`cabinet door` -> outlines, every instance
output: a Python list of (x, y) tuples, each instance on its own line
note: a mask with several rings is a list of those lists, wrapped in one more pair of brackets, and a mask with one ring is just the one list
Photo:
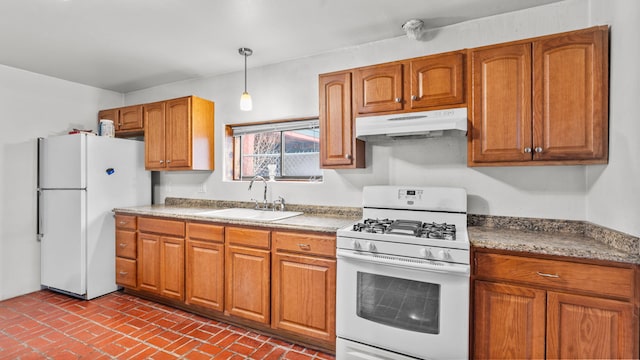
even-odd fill
[(161, 236), (160, 259), (161, 283), (160, 290), (160, 294), (165, 297), (180, 300), (184, 300), (184, 239), (172, 237)]
[(143, 109), (142, 105), (136, 105), (125, 107), (120, 109), (119, 113), (118, 124), (116, 130), (120, 131), (139, 130), (143, 130)]
[(166, 138), (167, 168), (190, 168), (192, 164), (191, 158), (192, 154), (192, 145), (191, 102), (191, 98), (181, 98), (167, 101), (166, 102)]
[(489, 359), (528, 359), (545, 357), (545, 291), (531, 288), (480, 281), (475, 281), (474, 328), (474, 358)]
[(270, 324), (270, 251), (227, 245), (226, 249), (225, 270), (226, 281), (225, 304), (225, 313), (265, 324)]
[(547, 310), (547, 358), (580, 359), (606, 359), (637, 358), (638, 335), (637, 326), (637, 316), (633, 314), (634, 306), (630, 303), (613, 300), (568, 294), (549, 292)]
[(140, 233), (138, 235), (138, 250), (137, 273), (139, 289), (155, 293), (160, 293), (160, 279), (161, 275), (160, 266), (160, 236), (152, 234)]
[(521, 44), (492, 47), (471, 51), (472, 79), (471, 129), (468, 133), (470, 143), (468, 160), (470, 165), (474, 163), (517, 161), (531, 160), (532, 143), (531, 106), (531, 44)]
[(534, 99), (534, 131), (533, 136), (534, 160), (569, 160), (607, 159), (608, 117), (607, 102), (608, 90), (607, 31), (600, 29), (543, 39), (533, 43)]
[(145, 168), (149, 170), (164, 169), (166, 166), (165, 162), (166, 158), (165, 145), (165, 106), (164, 102), (157, 102), (159, 103), (145, 104), (143, 107), (145, 130)]
[(118, 126), (119, 116), (119, 109), (106, 109), (108, 110), (103, 110), (99, 111), (98, 116), (98, 129), (99, 127), (99, 121), (103, 119), (110, 120), (114, 121), (114, 125), (115, 131), (119, 130)]
[(351, 105), (351, 72), (337, 73), (339, 74), (321, 75), (319, 78), (319, 89), (320, 109), (319, 113), (320, 125), (320, 134), (321, 144), (320, 151), (322, 168), (331, 168), (334, 166), (348, 166), (353, 164), (354, 160), (354, 155), (353, 148), (354, 138)]
[(200, 241), (187, 240), (186, 259), (187, 263), (186, 282), (186, 303), (202, 306), (214, 310), (222, 312), (224, 309), (223, 305), (224, 285), (224, 244)]
[(460, 53), (440, 56), (430, 56), (409, 61), (410, 83), (410, 107), (413, 109), (419, 109), (436, 106), (461, 104), (464, 103), (464, 55)]
[(274, 253), (272, 273), (273, 285), (273, 314), (272, 327), (325, 341), (333, 341), (335, 337), (335, 298), (336, 264), (334, 260), (279, 253)]
[(380, 112), (396, 111), (403, 109), (403, 68), (402, 64), (389, 64), (385, 65), (378, 65), (370, 67), (355, 69), (355, 90), (356, 112), (359, 114), (368, 114)]

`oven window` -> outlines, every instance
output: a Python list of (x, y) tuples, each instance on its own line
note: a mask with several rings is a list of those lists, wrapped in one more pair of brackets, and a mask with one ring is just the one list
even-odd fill
[(440, 293), (440, 285), (368, 273), (358, 272), (357, 281), (357, 316), (381, 324), (412, 331), (433, 334), (439, 334)]

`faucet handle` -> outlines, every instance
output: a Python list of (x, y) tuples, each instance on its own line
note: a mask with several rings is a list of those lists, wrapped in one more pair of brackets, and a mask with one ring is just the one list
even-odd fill
[(251, 198), (251, 201), (253, 201), (255, 205), (254, 204), (254, 209), (259, 209), (258, 200), (257, 200), (253, 198)]
[(278, 195), (278, 199), (274, 200), (273, 202), (273, 206), (274, 212), (277, 208), (280, 211), (284, 211), (285, 209), (285, 200), (283, 197), (279, 196)]

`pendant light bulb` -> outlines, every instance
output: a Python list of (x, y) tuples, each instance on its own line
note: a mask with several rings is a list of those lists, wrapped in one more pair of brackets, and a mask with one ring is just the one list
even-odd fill
[(240, 109), (243, 111), (251, 111), (252, 109), (252, 101), (251, 97), (249, 93), (245, 91), (245, 92), (242, 93), (240, 100)]
[(247, 57), (252, 55), (253, 51), (248, 48), (239, 48), (239, 54), (243, 56), (245, 61), (244, 64), (244, 91), (241, 96), (240, 101), (240, 109), (243, 111), (252, 111), (252, 100), (250, 95), (247, 91)]

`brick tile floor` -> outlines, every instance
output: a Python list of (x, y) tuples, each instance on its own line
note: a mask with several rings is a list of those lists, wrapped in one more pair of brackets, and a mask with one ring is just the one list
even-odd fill
[(43, 290), (0, 302), (0, 359), (53, 359), (57, 360), (74, 359), (279, 359), (325, 360), (334, 359), (334, 356), (280, 340), (255, 332), (227, 324), (118, 292), (112, 293), (90, 301), (79, 300), (47, 290)]

